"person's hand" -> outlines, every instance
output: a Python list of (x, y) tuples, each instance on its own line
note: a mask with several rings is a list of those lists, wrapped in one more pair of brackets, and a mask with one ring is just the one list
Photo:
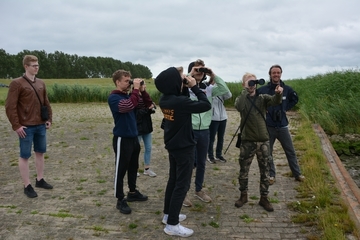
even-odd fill
[(184, 85), (190, 88), (196, 85), (196, 81), (195, 78), (194, 78), (190, 76), (186, 76), (183, 78), (187, 80), (187, 83), (185, 84)]
[(24, 129), (28, 128), (24, 126), (21, 126), (20, 128), (16, 130), (16, 132), (20, 138), (25, 138), (26, 137), (26, 133)]
[(134, 89), (140, 89), (140, 84), (143, 80), (144, 79), (136, 78), (133, 80), (133, 83)]
[(45, 125), (47, 130), (48, 129), (52, 126), (50, 125), (52, 125), (50, 121), (46, 121)]
[(283, 90), (283, 88), (279, 85), (277, 85), (275, 89), (275, 93), (282, 94)]

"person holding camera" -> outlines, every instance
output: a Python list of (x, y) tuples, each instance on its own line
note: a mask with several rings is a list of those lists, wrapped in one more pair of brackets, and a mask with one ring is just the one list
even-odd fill
[[(163, 126), (165, 147), (169, 154), (169, 176), (165, 193), (164, 207), (162, 223), (167, 224), (163, 231), (169, 235), (173, 235), (183, 237), (187, 237), (193, 235), (193, 230), (182, 226), (179, 222), (186, 219), (186, 215), (180, 213), (181, 208), (187, 192), (190, 188), (191, 178), (195, 155), (195, 147), (196, 143), (193, 132), (191, 117), (192, 114), (205, 112), (211, 109), (211, 105), (207, 98), (206, 94), (197, 86), (196, 81), (193, 77), (184, 75), (182, 67), (171, 67), (161, 72), (156, 78), (155, 81), (156, 88), (163, 94), (159, 101), (159, 105), (164, 116)], [(197, 96), (197, 100), (191, 100), (188, 95), (188, 87)]]
[(269, 70), (270, 82), (265, 86), (261, 87), (258, 91), (262, 94), (268, 94), (273, 95), (277, 86), (281, 86), (284, 90), (283, 91), (283, 100), (281, 105), (276, 106), (272, 106), (267, 109), (266, 120), (267, 126), (270, 136), (270, 156), (269, 160), (270, 170), (270, 184), (272, 185), (276, 180), (276, 171), (273, 158), (272, 156), (274, 143), (277, 138), (281, 144), (281, 145), (284, 150), (290, 168), (295, 180), (300, 181), (304, 181), (305, 177), (301, 173), (300, 168), (298, 164), (297, 158), (290, 133), (288, 127), (288, 121), (286, 113), (288, 111), (296, 105), (298, 101), (298, 95), (291, 87), (286, 85), (281, 79), (282, 69), (280, 65), (272, 65)]
[[(29, 174), (29, 165), (28, 161), (31, 156), (31, 150), (33, 144), (34, 146), (36, 170), (37, 174), (35, 187), (47, 189), (54, 188), (44, 180), (44, 154), (46, 151), (46, 131), (50, 128), (52, 121), (52, 110), (48, 98), (44, 82), (40, 79), (36, 78), (39, 68), (38, 58), (33, 55), (26, 55), (23, 59), (23, 65), (25, 69), (24, 75), (11, 81), (5, 105), (6, 113), (13, 130), (16, 132), (19, 137), (20, 155), (18, 163), (21, 177), (24, 184), (24, 192), (27, 197), (34, 198), (38, 196), (31, 184)], [(42, 116), (41, 110), (45, 105), (48, 111), (47, 116)]]
[[(124, 70), (118, 70), (113, 73), (112, 79), (117, 89), (111, 92), (108, 98), (108, 104), (114, 120), (113, 137), (112, 143), (115, 156), (115, 165), (114, 194), (117, 199), (116, 207), (123, 214), (131, 214), (131, 209), (126, 202), (139, 201), (146, 201), (148, 197), (140, 193), (136, 188), (137, 172), (139, 165), (138, 161), (140, 152), (140, 147), (138, 135), (136, 116), (136, 107), (138, 106), (140, 99), (140, 88), (142, 79), (136, 78), (133, 81), (133, 90), (129, 93), (131, 86), (131, 73)], [(124, 181), (123, 179), (126, 173), (127, 173), (129, 191), (126, 200), (123, 188)]]
[(235, 101), (235, 108), (240, 112), (241, 120), (240, 126), (243, 129), (241, 135), (240, 152), (239, 163), (240, 167), (239, 182), (239, 189), (241, 193), (240, 198), (235, 203), (235, 205), (238, 209), (248, 202), (248, 182), (250, 166), (256, 153), (260, 174), (260, 193), (261, 197), (259, 203), (265, 210), (270, 212), (274, 210), (268, 199), (269, 177), (269, 155), (270, 157), (269, 135), (266, 126), (265, 119), (266, 109), (270, 106), (274, 106), (280, 104), (282, 100), (282, 93), (283, 89), (281, 86), (277, 86), (275, 90), (275, 95), (271, 96), (267, 94), (258, 94), (257, 89), (257, 83), (259, 83), (254, 74), (246, 73), (242, 79), (242, 85), (244, 89)]
[[(195, 156), (196, 175), (195, 180), (195, 196), (202, 201), (208, 203), (212, 201), (211, 197), (206, 194), (202, 189), (203, 187), (208, 148), (209, 148), (210, 134), (209, 128), (212, 118), (212, 112), (211, 109), (205, 112), (197, 113), (192, 114), (192, 124), (196, 143)], [(188, 76), (195, 78), (198, 88), (205, 93), (205, 94), (211, 104), (213, 97), (224, 95), (230, 91), (225, 82), (209, 68), (205, 66), (204, 60), (199, 59), (190, 63), (188, 67)], [(186, 197), (183, 205), (188, 207), (192, 206), (192, 203), (188, 197)], [(189, 89), (190, 98), (195, 101), (198, 99), (196, 94)], [(215, 84), (206, 84), (203, 82), (208, 76), (210, 77), (210, 82)]]
[(138, 105), (136, 109), (136, 115), (139, 143), (143, 139), (145, 149), (144, 152), (144, 170), (143, 174), (151, 177), (155, 177), (158, 175), (150, 169), (151, 154), (152, 146), (152, 134), (153, 130), (151, 114), (155, 113), (156, 106), (154, 102), (151, 100), (150, 96), (146, 91), (146, 82), (140, 85), (140, 96)]

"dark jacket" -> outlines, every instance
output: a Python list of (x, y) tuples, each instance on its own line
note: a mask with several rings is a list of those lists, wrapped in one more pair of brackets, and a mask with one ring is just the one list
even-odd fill
[[(269, 106), (273, 106), (277, 105), (281, 103), (282, 95), (278, 94), (271, 96), (267, 94), (262, 94), (255, 96), (250, 97), (247, 91), (243, 90), (240, 96), (236, 97), (235, 104), (236, 109), (240, 112), (241, 118), (241, 127), (244, 126), (242, 131), (241, 136), (242, 141), (263, 142), (269, 140), (269, 136), (264, 118), (265, 116), (266, 110)], [(252, 104), (251, 101), (254, 101), (254, 105), (251, 109)], [(247, 116), (250, 110), (250, 113), (248, 117)]]
[[(280, 85), (283, 89), (283, 97), (282, 102), (280, 105), (274, 106), (269, 107), (267, 110), (266, 120), (267, 126), (279, 128), (288, 126), (288, 120), (286, 114), (287, 110), (288, 111), (295, 106), (298, 102), (298, 96), (296, 92), (289, 86), (285, 85), (284, 81), (280, 81)], [(258, 93), (263, 94), (275, 95), (275, 89), (277, 85), (270, 82), (268, 84), (258, 89)]]
[(113, 116), (115, 125), (113, 129), (113, 134), (118, 137), (131, 138), (137, 137), (138, 135), (136, 120), (136, 107), (138, 106), (139, 98), (140, 98), (138, 89), (134, 89), (131, 94), (126, 93), (118, 90), (113, 90), (108, 98), (108, 103)]
[(196, 144), (194, 137), (192, 126), (192, 122), (191, 113), (199, 113), (207, 111), (211, 109), (211, 105), (206, 96), (196, 85), (190, 89), (196, 94), (198, 100), (193, 101), (187, 96), (182, 95), (181, 91), (182, 79), (177, 69), (173, 67), (170, 67), (159, 74), (155, 80), (155, 84), (158, 90), (163, 94), (160, 99), (159, 105), (164, 116), (164, 141), (166, 149), (171, 150), (187, 148)]
[(137, 108), (136, 115), (138, 134), (139, 136), (151, 133), (153, 130), (151, 114), (155, 113), (155, 109), (149, 109), (149, 108), (153, 103), (149, 95), (146, 91), (145, 91), (141, 93), (138, 106)]
[[(7, 97), (5, 105), (6, 111), (7, 116), (11, 124), (14, 131), (18, 129), (22, 126), (30, 126), (44, 124), (46, 121), (41, 120), (41, 104), (46, 105), (49, 111), (49, 119), (48, 121), (52, 122), (52, 110), (47, 96), (46, 87), (44, 83), (41, 79), (35, 78), (35, 82), (32, 82), (24, 76), (22, 76), (11, 81), (9, 88)], [(34, 87), (39, 95), (40, 102), (33, 88)]]

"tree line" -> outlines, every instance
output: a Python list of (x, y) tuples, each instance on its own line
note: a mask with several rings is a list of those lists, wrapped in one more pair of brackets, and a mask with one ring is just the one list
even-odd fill
[(60, 51), (56, 51), (53, 53), (47, 53), (43, 50), (40, 51), (36, 50), (33, 51), (25, 50), (14, 55), (7, 53), (4, 49), (0, 49), (0, 78), (11, 79), (20, 76), (24, 73), (24, 69), (22, 65), (22, 60), (25, 55), (34, 55), (38, 57), (41, 70), (37, 75), (39, 78), (48, 79), (70, 79), (93, 78), (111, 78), (114, 71), (118, 69), (123, 69), (131, 72), (133, 78), (139, 77), (140, 78), (152, 78), (152, 73), (148, 67), (140, 64), (134, 64), (130, 62), (124, 62), (108, 57), (90, 57), (66, 54)]

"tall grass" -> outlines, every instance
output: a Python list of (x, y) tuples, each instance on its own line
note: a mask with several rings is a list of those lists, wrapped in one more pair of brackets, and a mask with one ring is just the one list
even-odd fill
[(320, 124), (325, 131), (329, 134), (358, 133), (360, 130), (360, 102), (358, 97), (360, 90), (360, 72), (358, 68), (354, 70), (337, 71), (321, 75), (317, 75), (303, 79), (298, 79), (284, 82), (296, 90), (299, 96), (299, 100), (298, 107), (301, 113), (311, 121)]

